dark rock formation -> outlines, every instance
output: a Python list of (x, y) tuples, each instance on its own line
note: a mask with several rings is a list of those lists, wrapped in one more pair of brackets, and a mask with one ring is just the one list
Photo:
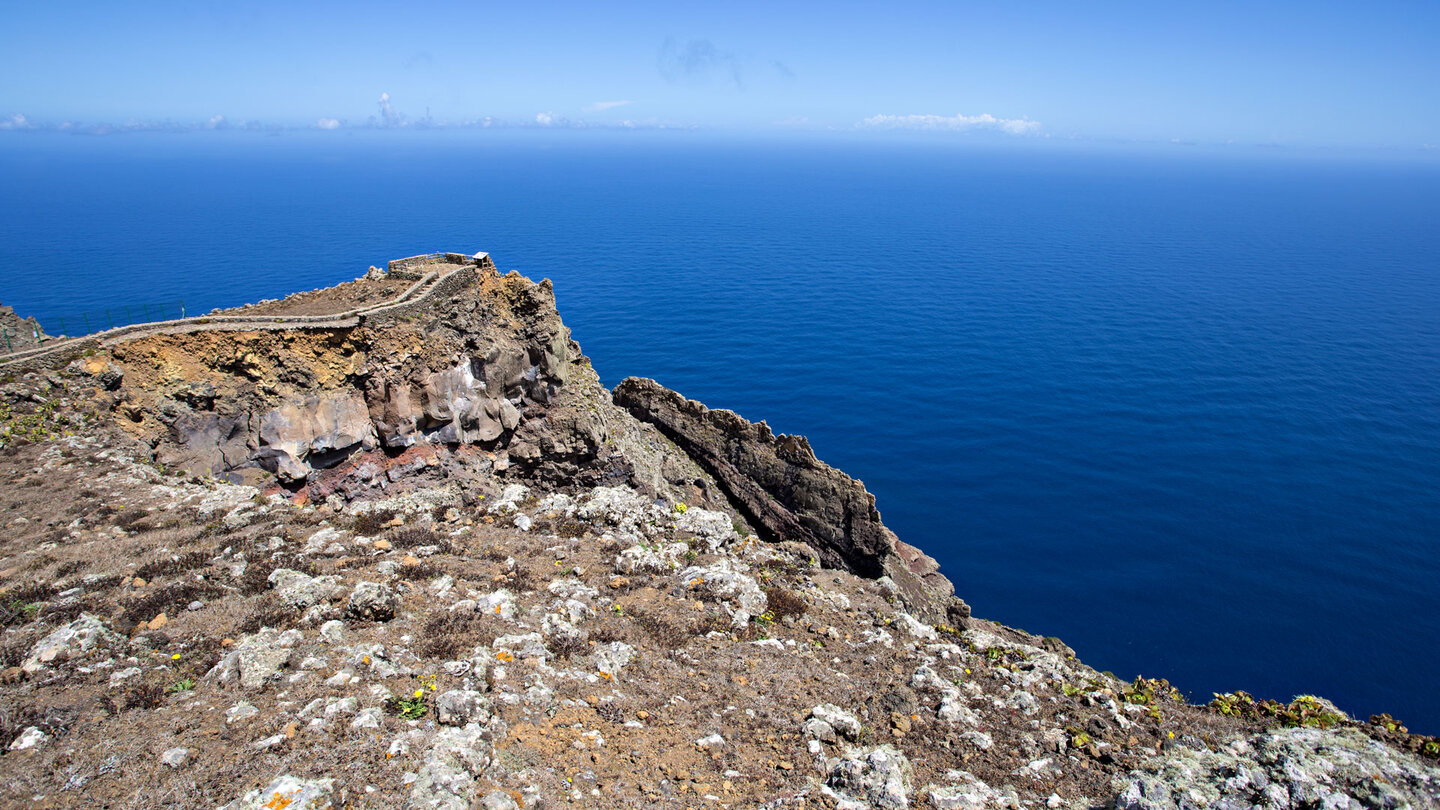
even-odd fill
[(44, 331), (34, 317), (20, 318), (11, 307), (0, 305), (0, 357), (12, 352), (16, 352), (37, 347), (50, 337)]
[(613, 392), (614, 402), (642, 421), (653, 424), (715, 477), (735, 507), (766, 534), (766, 539), (803, 541), (815, 550), (823, 563), (871, 578), (890, 576), (908, 607), (929, 621), (961, 625), (969, 615), (969, 607), (954, 595), (953, 584), (939, 573), (937, 562), (916, 548), (900, 541), (882, 522), (873, 497), (860, 482), (817, 460), (804, 436), (774, 435), (764, 422), (752, 423), (730, 410), (712, 410), (651, 380), (631, 377), (623, 381)]

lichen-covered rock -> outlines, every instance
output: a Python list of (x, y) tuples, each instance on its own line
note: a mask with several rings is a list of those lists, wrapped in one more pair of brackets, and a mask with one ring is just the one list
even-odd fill
[(529, 496), (529, 488), (521, 484), (509, 484), (503, 488), (501, 495), (488, 507), (488, 513), (497, 515), (514, 514), (519, 510), (520, 502)]
[(350, 617), (364, 620), (387, 621), (394, 618), (400, 606), (400, 597), (393, 589), (384, 584), (366, 581), (358, 582), (348, 600), (346, 612)]
[(729, 603), (731, 607), (733, 627), (743, 628), (752, 617), (764, 613), (767, 603), (767, 597), (754, 578), (741, 569), (742, 565), (726, 558), (705, 566), (692, 566), (683, 570), (678, 577), (683, 587), (706, 594)]
[(332, 575), (312, 577), (301, 572), (283, 568), (277, 568), (268, 576), (268, 581), (282, 602), (294, 609), (303, 611), (315, 605), (327, 602), (338, 593), (341, 587), (339, 578)]
[[(1009, 787), (994, 788), (965, 771), (950, 771), (945, 774), (947, 785), (927, 785), (924, 792), (928, 795), (930, 806), (936, 810), (981, 810), (985, 808), (1022, 806), (1022, 802), (1014, 789)], [(1058, 805), (1050, 804), (1052, 808)]]
[(529, 634), (507, 635), (498, 637), (492, 644), (493, 649), (508, 652), (517, 658), (545, 658), (549, 655), (542, 637), (539, 633), (527, 633)]
[(246, 689), (259, 689), (272, 679), (278, 677), (280, 669), (290, 661), (294, 650), (281, 633), (273, 628), (263, 628), (257, 633), (241, 638), (230, 652), (223, 657), (206, 676), (223, 685), (237, 684)]
[[(825, 703), (816, 706), (811, 709), (810, 718), (817, 723), (826, 727), (850, 740), (857, 740), (862, 730), (862, 724), (854, 715), (832, 704)], [(816, 730), (823, 733), (824, 728), (817, 726)]]
[(826, 783), (843, 797), (864, 802), (864, 806), (884, 810), (904, 810), (909, 807), (909, 779), (910, 765), (903, 753), (888, 744), (868, 751), (856, 751), (841, 758), (831, 771)]
[(437, 696), (435, 702), (438, 722), (443, 725), (463, 726), (471, 722), (484, 722), (489, 716), (489, 699), (480, 692), (472, 690), (449, 690)]
[(28, 726), (10, 743), (8, 750), (15, 751), (25, 750), (42, 746), (50, 739), (42, 730), (34, 726)]
[(1245, 807), (1260, 805), (1283, 810), (1324, 807), (1328, 810), (1358, 810), (1364, 808), (1440, 808), (1440, 769), (1349, 729), (1331, 730), (1301, 728), (1276, 730), (1235, 742), (1216, 752), (1180, 746), (1116, 781), (1115, 810), (1175, 810), (1198, 807)]
[(478, 613), (488, 616), (509, 620), (514, 619), (516, 611), (516, 596), (513, 592), (503, 588), (476, 598), (474, 610)]
[(596, 671), (612, 676), (617, 675), (632, 659), (634, 652), (633, 648), (626, 643), (617, 641), (597, 646), (592, 654), (592, 663)]
[(703, 542), (712, 552), (737, 539), (731, 517), (725, 513), (697, 507), (690, 507), (672, 516), (677, 529), (688, 533)]
[(568, 577), (552, 581), (546, 588), (549, 593), (568, 599), (583, 601), (593, 600), (598, 594), (597, 589), (589, 586), (574, 577)]
[(108, 629), (99, 618), (88, 613), (82, 613), (79, 617), (49, 634), (34, 646), (21, 664), (21, 669), (28, 674), (38, 672), (42, 667), (65, 661), (73, 656), (88, 652), (103, 642), (118, 642), (121, 636)]
[(248, 792), (244, 796), (225, 805), (221, 810), (275, 810), (280, 807), (289, 810), (328, 810), (333, 807), (333, 779), (305, 779), (285, 774), (277, 777), (266, 787)]
[(576, 516), (608, 531), (623, 541), (631, 543), (647, 543), (660, 538), (672, 524), (673, 513), (657, 505), (654, 501), (627, 487), (601, 486), (592, 490), (588, 498), (577, 509)]
[(615, 570), (622, 574), (647, 573), (668, 573), (679, 568), (681, 559), (690, 549), (685, 543), (638, 544), (622, 550), (615, 559)]
[(435, 737), (409, 794), (407, 807), (428, 810), (469, 810), (474, 797), (475, 779), (481, 775), (490, 762), (491, 746), (483, 737), (482, 728), (475, 722), (460, 728), (445, 728)]

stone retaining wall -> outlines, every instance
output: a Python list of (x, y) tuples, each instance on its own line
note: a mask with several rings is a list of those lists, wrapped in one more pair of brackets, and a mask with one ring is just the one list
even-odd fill
[(0, 367), (26, 365), (38, 368), (60, 368), (84, 352), (98, 349), (102, 346), (151, 334), (172, 332), (259, 330), (318, 329), (350, 328), (369, 322), (385, 323), (422, 311), (436, 295), (450, 296), (474, 282), (480, 271), (497, 269), (487, 253), (478, 253), (473, 256), (455, 253), (436, 253), (397, 260), (389, 263), (392, 270), (398, 265), (410, 269), (404, 272), (439, 263), (462, 265), (432, 283), (412, 300), (403, 300), (414, 293), (435, 271), (421, 276), (422, 281), (404, 292), (397, 303), (319, 316), (199, 316), (183, 319), (132, 325), (65, 340), (59, 344), (0, 358)]

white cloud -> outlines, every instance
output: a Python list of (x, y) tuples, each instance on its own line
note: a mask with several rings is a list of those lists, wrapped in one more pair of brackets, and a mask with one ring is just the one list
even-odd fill
[(614, 101), (598, 101), (586, 106), (584, 111), (591, 112), (596, 112), (603, 111), (628, 105), (633, 102), (629, 100), (618, 100)]
[(315, 128), (323, 130), (333, 130), (337, 129), (341, 126), (341, 122), (339, 120), (332, 118), (324, 118), (322, 117), (315, 122)]
[(206, 129), (211, 129), (224, 128), (226, 124), (225, 116), (217, 114), (208, 119), (202, 127)]
[(555, 120), (553, 113), (543, 112), (537, 114), (535, 117), (536, 123), (542, 126), (550, 126)]
[(379, 109), (381, 115), (382, 125), (387, 127), (401, 125), (403, 124), (401, 117), (392, 109), (388, 92), (382, 92), (378, 102)]
[(1040, 122), (1022, 118), (1016, 119), (998, 118), (988, 113), (974, 116), (958, 114), (953, 116), (927, 115), (877, 115), (866, 118), (857, 126), (873, 129), (894, 129), (948, 131), (993, 130), (1015, 135), (1037, 134), (1041, 127)]
[(18, 130), (31, 129), (32, 125), (23, 114), (15, 113), (7, 119), (0, 120), (0, 130)]

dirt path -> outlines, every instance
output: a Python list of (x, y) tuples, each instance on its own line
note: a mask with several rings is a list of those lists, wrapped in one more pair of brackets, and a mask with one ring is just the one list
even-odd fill
[(473, 264), (457, 264), (446, 272), (430, 271), (394, 298), (381, 304), (324, 315), (206, 315), (126, 326), (78, 337), (57, 340), (44, 347), (17, 353), (0, 360), (0, 368), (20, 365), (72, 350), (81, 350), (88, 345), (109, 346), (143, 337), (161, 334), (178, 334), (202, 331), (234, 331), (349, 328), (359, 325), (364, 317), (378, 315), (404, 306), (417, 304), (426, 300), (442, 287), (441, 282), (457, 272), (478, 265), (478, 261)]

